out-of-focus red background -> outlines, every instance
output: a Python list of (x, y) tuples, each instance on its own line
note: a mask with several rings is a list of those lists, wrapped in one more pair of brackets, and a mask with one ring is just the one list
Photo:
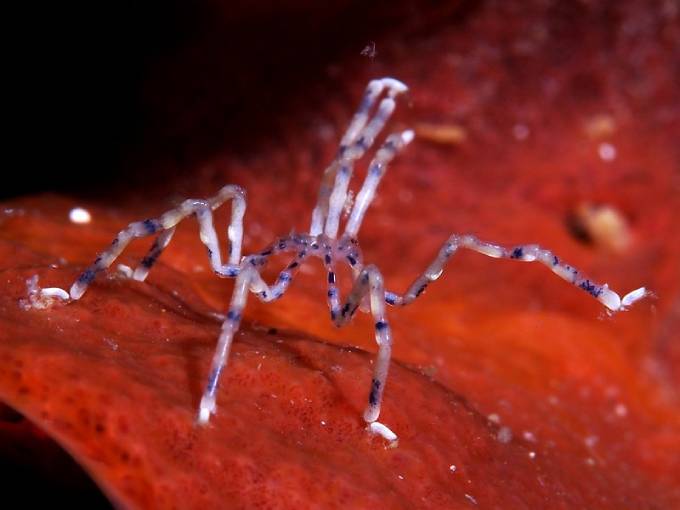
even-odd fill
[[(55, 492), (100, 498), (75, 466), (80, 464), (113, 504), (125, 507), (332, 508), (674, 508), (680, 506), (680, 372), (680, 149), (680, 5), (675, 1), (541, 2), (352, 2), (239, 5), (211, 2), (91, 11), (89, 24), (66, 23), (63, 33), (41, 13), (46, 28), (38, 53), (38, 107), (23, 116), (27, 133), (35, 135), (0, 209), (0, 267), (4, 289), (0, 301), (0, 449), (4, 463)], [(212, 276), (194, 224), (187, 220), (145, 284), (101, 276), (80, 302), (44, 311), (20, 309), (28, 278), (38, 273), (42, 285), (68, 287), (81, 269), (130, 221), (157, 215), (187, 196), (208, 197), (227, 182), (248, 188), (245, 252), (262, 248), (277, 235), (307, 228), (319, 180), (368, 80), (387, 74), (411, 86), (389, 129), (415, 128), (416, 139), (391, 167), (359, 237), (367, 259), (379, 265), (390, 288), (404, 290), (451, 232), (470, 232), (502, 244), (539, 243), (622, 294), (644, 284), (656, 294), (628, 311), (608, 318), (598, 303), (538, 266), (462, 253), (450, 261), (444, 276), (409, 308), (389, 311), (396, 346), (381, 419), (401, 436), (397, 449), (365, 434), (361, 418), (375, 349), (370, 318), (362, 316), (346, 329), (335, 330), (327, 319), (323, 268), (310, 263), (283, 300), (269, 306), (251, 301), (218, 395), (218, 414), (207, 429), (192, 424), (220, 324), (212, 313), (225, 310), (233, 284)], [(67, 212), (76, 205), (88, 208), (94, 220), (86, 226), (70, 223)], [(121, 259), (133, 265), (149, 245), (139, 241)], [(275, 275), (283, 259), (274, 261), (267, 275)], [(222, 232), (228, 219), (225, 211), (217, 219)]]

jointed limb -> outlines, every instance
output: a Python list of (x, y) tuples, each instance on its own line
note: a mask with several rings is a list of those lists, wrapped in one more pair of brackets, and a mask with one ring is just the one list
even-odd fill
[(445, 264), (448, 260), (460, 247), (469, 249), (494, 258), (505, 258), (529, 262), (539, 262), (547, 266), (558, 276), (593, 296), (611, 311), (616, 312), (624, 309), (645, 296), (648, 292), (643, 288), (637, 289), (629, 293), (622, 298), (605, 284), (599, 284), (585, 277), (575, 268), (563, 262), (549, 250), (541, 248), (537, 245), (522, 245), (510, 248), (506, 248), (479, 240), (475, 237), (470, 235), (461, 236), (453, 234), (444, 244), (436, 257), (421, 276), (414, 281), (402, 297), (390, 291), (385, 293), (385, 300), (389, 305), (402, 306), (407, 305), (419, 297), (429, 284), (441, 276)]
[[(395, 107), (394, 97), (406, 91), (407, 87), (402, 83), (391, 78), (370, 81), (360, 105), (342, 139), (335, 160), (325, 169), (319, 191), (316, 205), (312, 213), (312, 221), (310, 229), (310, 235), (317, 236), (323, 232), (331, 238), (335, 238), (338, 228), (339, 218), (347, 196), (347, 188), (353, 169), (353, 163), (362, 157), (365, 152), (369, 149), (393, 112)], [(381, 101), (373, 117), (369, 123), (369, 113), (375, 102), (384, 90), (388, 96)]]
[(211, 414), (216, 412), (216, 392), (221, 372), (226, 364), (228, 359), (234, 335), (239, 329), (242, 313), (247, 301), (249, 287), (257, 271), (253, 266), (244, 261), (235, 282), (232, 298), (227, 316), (223, 323), (215, 352), (212, 361), (208, 381), (199, 406), (198, 423), (203, 424), (208, 423)]
[[(208, 201), (190, 199), (183, 202), (180, 206), (165, 213), (156, 219), (149, 219), (132, 223), (118, 234), (108, 249), (101, 253), (90, 267), (86, 269), (71, 287), (69, 294), (72, 300), (80, 299), (96, 275), (110, 266), (132, 240), (160, 233), (149, 251), (133, 274), (133, 278), (143, 281), (151, 268), (173, 236), (176, 225), (186, 217), (194, 214), (199, 222), (201, 240), (207, 248), (211, 264), (216, 274), (225, 277), (235, 277), (238, 273), (238, 264), (240, 260), (243, 231), (243, 218), (246, 206), (245, 194), (239, 186), (224, 186), (217, 195)], [(228, 264), (223, 265), (217, 235), (214, 228), (212, 211), (230, 199), (232, 200), (232, 212), (231, 221), (228, 231), (228, 238), (230, 242)]]
[(392, 345), (391, 332), (385, 313), (384, 290), (383, 277), (375, 265), (367, 265), (360, 273), (344, 305), (335, 320), (336, 326), (340, 327), (348, 323), (351, 319), (365, 296), (369, 297), (370, 308), (374, 321), (375, 333), (378, 350), (368, 398), (368, 404), (363, 415), (365, 422), (370, 423), (376, 421), (379, 417), (384, 389), (388, 373)]

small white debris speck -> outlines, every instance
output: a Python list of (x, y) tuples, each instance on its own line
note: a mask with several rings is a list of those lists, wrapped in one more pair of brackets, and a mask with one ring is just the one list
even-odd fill
[(401, 481), (402, 480), (405, 478), (401, 475), (398, 475), (398, 477)]
[(515, 124), (512, 129), (513, 135), (517, 140), (522, 141), (527, 139), (530, 133), (529, 128), (524, 124)]
[(627, 416), (628, 412), (627, 408), (624, 404), (620, 403), (616, 405), (614, 410), (615, 414), (619, 417), (623, 417)]
[(536, 456), (536, 452), (532, 451), (530, 451), (528, 455), (530, 459), (534, 459)]
[(465, 497), (475, 505), (477, 505), (477, 502), (475, 498), (471, 495), (466, 493), (465, 496)]
[(383, 424), (377, 421), (369, 424), (368, 429), (372, 434), (378, 435), (382, 436), (385, 440), (392, 442), (396, 441), (398, 437), (393, 431)]
[(114, 340), (110, 338), (104, 337), (103, 339), (106, 344), (114, 351), (117, 351), (119, 346), (118, 345)]
[(501, 443), (505, 444), (509, 443), (512, 439), (513, 435), (511, 430), (510, 428), (506, 426), (502, 426), (498, 431), (497, 436), (497, 440)]
[(320, 422), (322, 426), (326, 426), (326, 422), (323, 420), (320, 421)]
[(617, 155), (617, 150), (612, 144), (604, 142), (606, 143), (601, 143), (598, 147), (598, 154), (600, 158), (604, 161), (613, 161)]
[(487, 419), (491, 422), (498, 424), (500, 423), (500, 416), (496, 413), (492, 413), (487, 416)]
[(69, 213), (69, 219), (72, 223), (79, 224), (87, 224), (91, 222), (91, 214), (85, 209), (81, 207), (76, 207), (71, 209)]
[(536, 441), (536, 437), (535, 436), (532, 432), (528, 431), (524, 431), (523, 434), (523, 439), (526, 441), (530, 442), (534, 442)]
[(584, 441), (585, 445), (589, 448), (593, 448), (598, 442), (599, 440), (598, 436), (592, 435), (585, 437)]
[(457, 469), (457, 467), (453, 464), (449, 466), (449, 470), (453, 473), (455, 473)]

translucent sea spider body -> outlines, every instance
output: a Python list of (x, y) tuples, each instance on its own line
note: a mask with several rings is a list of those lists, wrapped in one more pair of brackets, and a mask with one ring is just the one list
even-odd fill
[[(364, 216), (391, 161), (414, 137), (413, 131), (407, 130), (388, 135), (376, 151), (368, 166), (367, 174), (354, 202), (342, 234), (338, 235), (355, 163), (371, 148), (395, 109), (395, 99), (408, 89), (404, 84), (392, 78), (383, 78), (369, 82), (359, 107), (340, 142), (336, 157), (325, 170), (312, 216), (309, 233), (288, 235), (280, 238), (260, 252), (242, 257), (243, 219), (246, 207), (245, 193), (239, 186), (224, 186), (215, 197), (206, 200), (190, 199), (157, 218), (132, 223), (118, 234), (113, 241), (79, 277), (68, 292), (53, 288), (41, 290), (41, 297), (79, 300), (97, 274), (108, 268), (133, 239), (156, 235), (152, 246), (137, 268), (129, 276), (142, 282), (171, 239), (179, 222), (192, 215), (199, 223), (201, 240), (206, 247), (213, 271), (220, 277), (236, 279), (231, 301), (223, 324), (198, 412), (198, 422), (206, 425), (216, 410), (216, 393), (221, 372), (226, 365), (234, 336), (238, 329), (249, 293), (253, 293), (264, 302), (275, 301), (283, 296), (301, 266), (311, 258), (319, 258), (327, 271), (327, 298), (331, 321), (339, 328), (350, 322), (358, 309), (364, 309), (372, 314), (378, 351), (363, 418), (369, 425), (370, 430), (390, 439), (397, 437), (378, 421), (391, 355), (392, 337), (385, 305), (406, 306), (421, 295), (427, 286), (441, 275), (445, 264), (460, 247), (492, 257), (542, 263), (563, 279), (585, 291), (613, 312), (622, 310), (647, 294), (643, 287), (621, 298), (605, 284), (598, 284), (582, 275), (577, 269), (563, 262), (553, 253), (536, 245), (524, 245), (508, 248), (481, 241), (471, 235), (453, 235), (448, 238), (432, 262), (402, 295), (386, 291), (379, 267), (364, 262), (357, 238)], [(231, 201), (231, 220), (228, 228), (229, 252), (224, 264), (213, 221), (213, 211), (228, 201)], [(266, 283), (260, 273), (271, 256), (288, 252), (293, 257), (272, 284)], [(349, 295), (343, 300), (336, 282), (336, 267), (340, 264), (348, 265), (354, 278)]]

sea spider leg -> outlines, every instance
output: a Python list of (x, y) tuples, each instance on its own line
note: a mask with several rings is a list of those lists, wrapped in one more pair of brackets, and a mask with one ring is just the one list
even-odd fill
[[(394, 110), (394, 97), (407, 90), (406, 85), (392, 78), (385, 78), (369, 82), (363, 98), (340, 143), (339, 149), (335, 159), (325, 170), (322, 179), (315, 208), (313, 208), (310, 235), (317, 236), (324, 232), (324, 224), (329, 211), (332, 190), (348, 182), (351, 175), (351, 170), (346, 170), (347, 175), (341, 177), (339, 183), (336, 177), (339, 168), (361, 157), (365, 151), (369, 149), (377, 135), (382, 129)], [(378, 107), (373, 119), (369, 122), (369, 111), (383, 90), (387, 90), (387, 98), (383, 99)], [(338, 217), (344, 203), (344, 197), (338, 208)], [(339, 199), (341, 192), (337, 192), (336, 203)], [(325, 228), (332, 230), (332, 225)]]
[(375, 265), (368, 265), (362, 269), (347, 299), (335, 321), (336, 326), (341, 327), (350, 321), (365, 295), (369, 294), (370, 308), (374, 321), (376, 341), (379, 349), (376, 360), (368, 398), (368, 403), (363, 416), (367, 423), (375, 422), (379, 417), (384, 389), (388, 373), (392, 344), (391, 331), (385, 315), (384, 288), (383, 277)]
[(157, 236), (147, 254), (141, 261), (139, 266), (134, 271), (132, 278), (138, 281), (144, 281), (148, 275), (150, 270), (160, 256), (162, 252), (168, 245), (175, 233), (176, 227), (171, 227)]
[[(218, 194), (208, 201), (191, 199), (185, 200), (180, 206), (165, 213), (156, 219), (150, 219), (131, 223), (116, 236), (108, 249), (101, 253), (96, 259), (79, 277), (70, 288), (70, 297), (74, 300), (80, 299), (97, 274), (109, 267), (133, 239), (144, 237), (161, 232), (149, 252), (135, 272), (133, 278), (143, 280), (151, 267), (170, 240), (177, 224), (186, 217), (194, 214), (199, 222), (201, 240), (207, 248), (212, 267), (216, 274), (225, 277), (234, 277), (238, 274), (243, 232), (242, 224), (246, 206), (244, 190), (237, 186), (230, 185), (222, 188)], [(217, 235), (214, 228), (212, 211), (224, 203), (228, 199), (232, 199), (232, 215), (227, 237), (230, 242), (229, 263), (223, 266)]]
[[(211, 414), (216, 412), (216, 391), (218, 386), (220, 374), (227, 363), (234, 335), (238, 331), (243, 310), (246, 304), (249, 290), (256, 294), (262, 301), (269, 302), (278, 299), (284, 294), (298, 269), (309, 254), (307, 247), (309, 243), (308, 239), (302, 239), (294, 236), (281, 239), (276, 243), (256, 255), (245, 257), (241, 264), (236, 280), (228, 313), (223, 324), (211, 365), (210, 375), (199, 406), (198, 422), (203, 425), (208, 423)], [(258, 268), (263, 266), (270, 255), (287, 251), (297, 251), (296, 256), (279, 275), (273, 286), (268, 286), (259, 273)]]
[[(301, 249), (296, 246), (291, 246), (286, 243), (285, 248), (275, 250), (278, 252), (293, 251), (297, 250), (298, 252), (292, 261), (279, 274), (276, 280), (272, 286), (268, 286), (258, 271), (251, 276), (250, 289), (262, 302), (270, 302), (281, 298), (288, 288), (297, 271), (308, 255), (307, 249)], [(267, 255), (273, 253), (271, 248), (260, 254), (268, 252)], [(282, 246), (280, 241), (279, 246)]]
[(415, 133), (411, 130), (407, 130), (400, 133), (395, 133), (389, 136), (377, 152), (372, 162), (370, 163), (368, 171), (362, 187), (357, 195), (354, 206), (346, 225), (344, 235), (352, 238), (356, 238), (366, 211), (370, 205), (374, 198), (377, 187), (385, 173), (389, 163), (397, 154), (401, 150), (413, 140)]
[[(326, 236), (332, 239), (336, 239), (341, 214), (347, 197), (347, 192), (353, 169), (353, 162), (361, 158), (374, 143), (375, 139), (382, 130), (394, 111), (396, 104), (395, 100), (391, 96), (382, 100), (374, 117), (360, 133), (355, 142), (348, 146), (341, 145), (340, 156), (338, 163), (339, 169), (336, 174), (335, 183), (328, 202), (328, 214), (324, 232)], [(369, 171), (372, 166), (369, 164)]]
[(385, 300), (389, 305), (404, 306), (410, 303), (420, 296), (429, 284), (441, 276), (445, 264), (448, 260), (460, 247), (469, 249), (494, 258), (505, 258), (528, 262), (539, 262), (547, 266), (556, 274), (563, 279), (586, 292), (599, 301), (612, 312), (620, 311), (647, 295), (647, 291), (643, 288), (634, 290), (622, 298), (605, 284), (599, 284), (582, 275), (576, 268), (563, 262), (549, 250), (541, 248), (537, 245), (524, 245), (508, 248), (481, 241), (470, 235), (452, 235), (444, 244), (435, 259), (421, 275), (415, 280), (402, 297), (390, 291), (385, 293)]
[(198, 422), (203, 425), (208, 423), (211, 414), (216, 412), (216, 401), (215, 396), (220, 374), (227, 362), (234, 334), (238, 331), (241, 319), (241, 315), (247, 301), (249, 287), (255, 274), (258, 274), (257, 270), (246, 258), (241, 265), (239, 273), (236, 279), (229, 309), (227, 316), (223, 323), (215, 352), (213, 356), (207, 385), (200, 402), (198, 417)]

